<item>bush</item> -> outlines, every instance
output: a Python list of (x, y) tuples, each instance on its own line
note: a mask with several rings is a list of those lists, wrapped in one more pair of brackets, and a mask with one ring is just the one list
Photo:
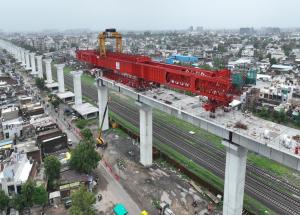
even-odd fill
[(35, 81), (36, 86), (41, 90), (43, 90), (45, 86), (45, 83), (43, 78), (36, 78)]
[(80, 129), (84, 129), (86, 126), (88, 122), (88, 121), (84, 119), (80, 119), (76, 121), (76, 127)]

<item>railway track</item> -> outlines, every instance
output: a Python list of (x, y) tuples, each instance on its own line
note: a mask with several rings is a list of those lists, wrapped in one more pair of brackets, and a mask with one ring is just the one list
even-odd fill
[[(208, 141), (196, 135), (191, 135), (187, 132), (180, 129), (154, 116), (153, 121), (153, 129), (154, 137), (175, 149), (198, 164), (208, 169), (221, 178), (224, 178), (225, 162), (225, 152)], [(300, 196), (300, 189), (273, 175), (266, 171), (251, 164), (247, 164), (247, 169), (245, 189), (246, 193), (247, 193), (254, 197), (279, 214), (300, 214), (300, 199), (293, 196)], [(110, 109), (135, 126), (139, 128), (139, 120), (138, 109), (131, 106), (126, 103), (120, 104), (120, 101), (114, 101), (110, 103)], [(97, 91), (95, 87), (88, 85), (83, 85), (83, 94), (88, 97), (94, 100), (97, 100)], [(67, 86), (72, 87), (73, 83), (71, 75), (65, 75), (65, 81)]]
[[(185, 138), (181, 136), (178, 132), (169, 134), (165, 124), (161, 125), (154, 121), (153, 124), (153, 134), (155, 138), (171, 147), (176, 149), (184, 155), (192, 160), (198, 164), (210, 170), (218, 176), (224, 178), (225, 161), (220, 160), (211, 153), (207, 153), (207, 151), (199, 148), (187, 142)], [(269, 201), (264, 203), (268, 206), (270, 202), (280, 207), (280, 214), (297, 214), (300, 209), (300, 201), (290, 196), (276, 188), (269, 185), (264, 179), (260, 180), (258, 179), (262, 175), (256, 175), (256, 177), (251, 177), (251, 173), (246, 175), (246, 183), (245, 188), (246, 192), (256, 189), (259, 191), (255, 192), (250, 192), (251, 195), (255, 194), (259, 197), (267, 197)], [(133, 125), (138, 126), (138, 122), (137, 111), (132, 110), (125, 108), (124, 104), (120, 105), (113, 102), (110, 106), (113, 112), (124, 113), (120, 115)]]

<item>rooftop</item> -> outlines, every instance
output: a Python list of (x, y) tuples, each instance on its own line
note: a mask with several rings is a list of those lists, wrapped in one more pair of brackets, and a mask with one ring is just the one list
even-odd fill
[(48, 88), (54, 88), (58, 87), (58, 82), (53, 82), (51, 83), (47, 83), (44, 85)]
[(74, 97), (74, 93), (70, 91), (67, 91), (63, 93), (59, 93), (55, 94), (57, 95), (59, 99), (63, 99), (67, 98)]
[(98, 108), (89, 103), (83, 103), (79, 105), (73, 105), (72, 108), (82, 116), (97, 112), (98, 112)]
[(26, 182), (30, 174), (33, 164), (27, 159), (26, 154), (17, 153), (13, 153), (11, 157), (11, 161), (6, 164), (3, 170), (0, 174), (0, 179), (1, 181), (4, 180), (10, 181), (21, 182), (21, 183)]

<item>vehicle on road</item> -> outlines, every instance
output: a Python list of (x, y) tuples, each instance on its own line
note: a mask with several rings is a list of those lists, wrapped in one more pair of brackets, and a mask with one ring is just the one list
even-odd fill
[(71, 139), (68, 139), (68, 146), (72, 146), (73, 144)]
[(64, 203), (65, 207), (66, 208), (70, 208), (72, 205), (72, 200), (70, 199), (66, 199)]
[(128, 215), (128, 212), (124, 205), (120, 203), (119, 203), (114, 206), (113, 211), (115, 215)]

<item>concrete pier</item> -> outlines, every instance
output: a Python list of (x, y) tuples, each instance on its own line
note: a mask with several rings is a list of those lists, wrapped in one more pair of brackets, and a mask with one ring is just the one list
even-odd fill
[(32, 70), (31, 74), (33, 75), (37, 75), (36, 68), (35, 57), (35, 53), (30, 53), (31, 65), (31, 70)]
[(149, 106), (139, 102), (135, 102), (139, 105), (140, 109), (140, 163), (145, 166), (151, 166), (153, 161), (152, 154), (152, 145), (153, 145), (152, 141), (153, 137), (152, 128), (152, 107)]
[(25, 50), (25, 63), (26, 65), (25, 70), (30, 70), (31, 69), (30, 65), (29, 56), (29, 51), (27, 50)]
[(43, 78), (43, 69), (42, 60), (42, 56), (40, 55), (41, 56), (36, 56), (37, 66), (38, 71), (36, 72), (38, 72), (38, 76), (39, 78)]
[(45, 66), (46, 72), (46, 80), (47, 78), (46, 82), (50, 84), (51, 83), (53, 83), (52, 74), (51, 65), (52, 59), (44, 59)]
[(66, 64), (56, 64), (55, 66), (57, 70), (57, 74), (58, 86), (59, 93), (63, 93), (65, 92), (64, 81), (64, 73), (63, 69), (65, 65)]
[(72, 71), (73, 78), (73, 82), (75, 98), (75, 107), (78, 106), (80, 106), (82, 103), (82, 97), (81, 80), (81, 76), (83, 72), (80, 70), (78, 71)]
[(16, 46), (17, 58), (18, 63), (22, 63), (22, 55), (21, 48), (17, 47)]
[[(107, 105), (108, 99), (108, 88), (100, 83), (97, 82), (98, 95), (98, 99), (99, 117), (99, 126), (101, 126), (102, 121), (104, 120), (102, 129), (102, 131), (109, 129), (108, 111), (108, 108), (105, 115), (105, 117), (104, 114), (106, 105)], [(103, 119), (103, 116), (104, 116), (104, 119)]]
[(20, 62), (23, 67), (25, 60), (23, 54), (23, 49), (21, 48), (19, 48), (20, 58)]
[(25, 53), (25, 49), (24, 51), (21, 47), (20, 51), (21, 49), (21, 55), (22, 61), (21, 65), (24, 66), (26, 65), (26, 61), (25, 58), (26, 60)]
[(223, 215), (242, 215), (243, 205), (244, 190), (245, 182), (246, 165), (247, 157), (247, 152), (248, 150), (244, 147), (235, 144), (225, 140), (223, 140), (222, 143), (226, 148), (226, 160), (225, 177), (224, 190), (223, 211)]

